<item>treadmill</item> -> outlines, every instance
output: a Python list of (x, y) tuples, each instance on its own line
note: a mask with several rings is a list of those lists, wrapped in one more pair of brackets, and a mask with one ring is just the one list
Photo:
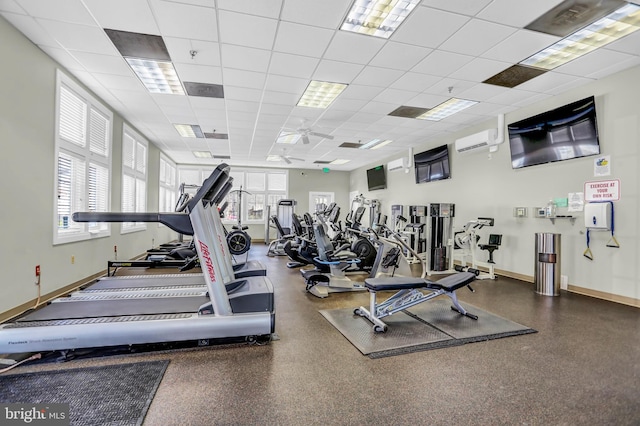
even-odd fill
[(191, 227), (207, 288), (206, 294), (189, 295), (185, 294), (156, 297), (151, 295), (51, 303), (10, 323), (0, 325), (0, 353), (20, 353), (143, 344), (241, 337), (268, 341), (275, 329), (275, 309), (273, 285), (266, 275), (237, 280), (231, 268), (223, 260), (228, 249), (225, 240), (216, 232), (223, 227), (219, 215), (210, 212), (217, 209), (213, 201), (229, 180), (229, 166), (223, 163), (215, 169), (194, 197), (191, 209), (187, 215), (183, 213), (74, 213), (74, 221), (137, 221), (160, 222), (179, 232)]

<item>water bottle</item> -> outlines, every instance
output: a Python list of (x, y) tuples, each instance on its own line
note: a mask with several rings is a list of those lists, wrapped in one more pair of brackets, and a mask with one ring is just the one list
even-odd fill
[(546, 208), (546, 216), (549, 218), (555, 218), (556, 216), (556, 205), (554, 201), (552, 200), (550, 200), (547, 205)]

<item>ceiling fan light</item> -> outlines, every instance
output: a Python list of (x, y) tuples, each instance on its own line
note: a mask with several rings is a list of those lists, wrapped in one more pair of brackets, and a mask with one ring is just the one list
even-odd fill
[(281, 156), (279, 155), (268, 155), (266, 159), (266, 161), (273, 162), (278, 162), (282, 160)]
[(277, 138), (276, 143), (281, 144), (296, 144), (302, 136), (298, 133), (292, 132), (280, 132), (280, 133)]

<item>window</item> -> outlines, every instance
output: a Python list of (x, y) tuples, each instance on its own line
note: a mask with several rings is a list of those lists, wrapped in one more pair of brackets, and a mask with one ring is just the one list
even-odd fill
[[(147, 164), (147, 149), (148, 145), (147, 141), (125, 124), (123, 127), (123, 135), (122, 158), (123, 163), (122, 172), (122, 193), (121, 212), (146, 212)], [(126, 233), (142, 230), (146, 230), (146, 223), (142, 222), (123, 222), (121, 232)]]
[[(243, 223), (263, 223), (266, 216), (266, 207), (270, 206), (271, 214), (276, 214), (278, 201), (287, 197), (288, 172), (284, 170), (244, 169), (231, 167), (230, 175), (233, 179), (233, 188), (222, 202), (219, 207), (225, 207), (223, 213), (223, 221), (236, 224), (239, 220)], [(200, 185), (212, 172), (214, 168), (201, 168), (179, 167), (178, 171), (180, 184), (191, 185)], [(242, 187), (242, 212), (240, 212), (239, 191)]]
[(159, 203), (158, 212), (171, 212), (175, 211), (176, 205), (176, 194), (177, 190), (176, 179), (176, 165), (163, 154), (161, 154), (160, 159), (159, 184)]
[(54, 227), (53, 244), (60, 244), (111, 235), (109, 223), (98, 222), (90, 223), (73, 222), (72, 218), (73, 212), (106, 212), (110, 210), (110, 185), (112, 136), (111, 129), (113, 118), (112, 113), (67, 76), (58, 70), (56, 76), (55, 182), (56, 188), (54, 203)]

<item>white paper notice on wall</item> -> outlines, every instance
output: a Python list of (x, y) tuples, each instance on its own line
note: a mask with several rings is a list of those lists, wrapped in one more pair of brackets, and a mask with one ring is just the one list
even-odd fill
[(609, 176), (611, 173), (611, 164), (610, 155), (605, 155), (607, 156), (603, 156), (597, 157), (594, 161), (594, 177)]
[(584, 207), (584, 192), (577, 192), (575, 193), (568, 193), (568, 206), (567, 212), (579, 212), (583, 211)]

